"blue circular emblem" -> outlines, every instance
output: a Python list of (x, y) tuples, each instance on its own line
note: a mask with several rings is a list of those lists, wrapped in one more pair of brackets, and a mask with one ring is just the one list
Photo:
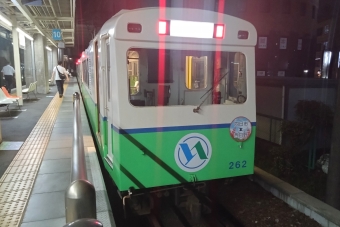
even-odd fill
[(183, 170), (187, 172), (195, 172), (200, 170), (205, 167), (208, 163), (210, 159), (212, 154), (212, 150), (210, 142), (204, 135), (197, 133), (191, 133), (181, 138), (177, 144), (175, 149), (174, 156), (177, 165)]

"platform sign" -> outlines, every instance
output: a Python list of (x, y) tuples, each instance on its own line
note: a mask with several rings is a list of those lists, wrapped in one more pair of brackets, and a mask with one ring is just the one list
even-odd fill
[(52, 32), (52, 36), (53, 40), (57, 41), (62, 40), (62, 36), (61, 31), (60, 29), (53, 29)]

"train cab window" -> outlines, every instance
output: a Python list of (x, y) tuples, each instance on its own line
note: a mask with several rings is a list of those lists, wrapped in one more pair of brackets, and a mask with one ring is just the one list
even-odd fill
[(188, 105), (194, 106), (203, 105), (234, 105), (246, 102), (247, 96), (247, 81), (246, 56), (242, 53), (238, 52), (190, 50), (172, 50), (140, 48), (131, 48), (127, 53), (127, 58), (128, 64), (127, 71), (129, 88), (129, 100), (131, 105), (148, 107), (161, 106)]
[(134, 51), (132, 50), (127, 52), (127, 57), (128, 67), (127, 65), (128, 71), (128, 76), (130, 88), (130, 95), (137, 95), (135, 94), (139, 93), (139, 55), (137, 51)]

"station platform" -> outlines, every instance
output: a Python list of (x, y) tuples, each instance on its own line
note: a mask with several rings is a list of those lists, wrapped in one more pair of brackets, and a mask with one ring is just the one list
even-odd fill
[[(65, 204), (65, 192), (71, 182), (71, 159), (73, 143), (73, 94), (80, 91), (75, 77), (71, 77), (64, 85), (65, 90), (63, 98), (59, 98), (56, 88), (52, 86), (48, 95), (37, 94), (38, 99), (25, 101), (20, 110), (13, 110), (9, 113), (0, 112), (1, 127), (3, 141), (0, 145), (0, 159), (5, 161), (0, 162), (0, 226), (13, 227), (19, 226), (26, 227), (60, 227), (66, 225)], [(93, 184), (96, 190), (97, 219), (105, 226), (115, 226), (113, 217), (97, 156), (93, 140), (87, 120), (83, 104), (81, 99), (81, 108), (82, 128), (88, 180)]]

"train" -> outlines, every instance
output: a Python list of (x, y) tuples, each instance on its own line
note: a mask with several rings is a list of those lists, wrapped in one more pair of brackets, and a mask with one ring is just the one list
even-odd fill
[(121, 10), (104, 24), (82, 55), (77, 66), (82, 97), (104, 166), (115, 184), (122, 199), (147, 191), (150, 194), (171, 188), (176, 188), (186, 185), (253, 174), (254, 168), (256, 119), (255, 88), (255, 48), (257, 40), (257, 33), (255, 27), (245, 20), (221, 13), (197, 9), (151, 7), (131, 10)]

